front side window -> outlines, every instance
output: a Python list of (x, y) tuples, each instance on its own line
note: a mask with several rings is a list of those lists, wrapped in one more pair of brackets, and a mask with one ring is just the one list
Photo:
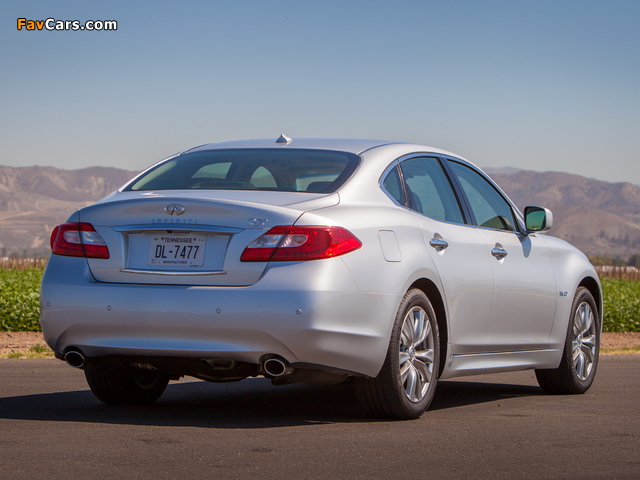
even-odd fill
[(454, 223), (464, 223), (460, 207), (451, 185), (438, 159), (431, 157), (416, 157), (401, 162), (401, 167), (410, 208), (434, 219)]
[(172, 158), (158, 165), (142, 175), (125, 187), (125, 191), (172, 190), (197, 189), (222, 190), (260, 190), (320, 193), (331, 193), (340, 187), (354, 172), (360, 160), (357, 155), (344, 152), (297, 149), (235, 149), (231, 150), (212, 150), (186, 153)]
[(448, 163), (457, 177), (468, 199), (473, 214), (478, 226), (493, 229), (511, 231), (516, 231), (516, 227), (517, 223), (510, 205), (508, 202), (488, 180), (473, 169), (457, 162), (451, 161)]

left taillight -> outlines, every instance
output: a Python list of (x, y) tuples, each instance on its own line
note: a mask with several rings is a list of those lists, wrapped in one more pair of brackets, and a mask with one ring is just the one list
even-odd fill
[(50, 241), (52, 253), (57, 255), (109, 259), (109, 251), (106, 243), (90, 223), (79, 223), (65, 223), (58, 226), (52, 232)]
[(363, 244), (350, 231), (341, 227), (313, 226), (275, 226), (259, 237), (246, 247), (241, 256), (241, 262), (292, 261), (299, 261), (314, 260), (335, 257), (351, 252), (360, 248)]

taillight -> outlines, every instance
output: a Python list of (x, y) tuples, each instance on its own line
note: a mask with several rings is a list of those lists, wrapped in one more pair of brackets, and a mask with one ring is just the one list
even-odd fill
[(65, 223), (58, 226), (53, 230), (50, 241), (52, 253), (59, 255), (109, 259), (109, 251), (105, 242), (90, 223)]
[(340, 227), (312, 226), (277, 226), (272, 228), (267, 232), (259, 237), (246, 247), (241, 256), (242, 262), (290, 261), (313, 260), (339, 256), (354, 251), (362, 246), (361, 242), (350, 232), (344, 228)]

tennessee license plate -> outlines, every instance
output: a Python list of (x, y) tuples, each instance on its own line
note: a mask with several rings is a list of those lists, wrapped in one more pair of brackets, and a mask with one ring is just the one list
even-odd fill
[(202, 267), (203, 263), (206, 241), (205, 235), (183, 235), (161, 234), (152, 236), (150, 244), (149, 258), (148, 264), (154, 266)]

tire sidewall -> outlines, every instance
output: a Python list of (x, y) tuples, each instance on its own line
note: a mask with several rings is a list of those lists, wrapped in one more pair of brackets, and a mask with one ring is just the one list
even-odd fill
[[(400, 408), (406, 412), (407, 418), (417, 418), (427, 409), (434, 396), (439, 370), (439, 331), (434, 310), (426, 295), (420, 290), (410, 290), (403, 299), (398, 310), (391, 337), (387, 360), (389, 366), (394, 389)], [(399, 355), (401, 330), (407, 313), (414, 307), (420, 307), (425, 311), (434, 336), (434, 356), (432, 376), (427, 393), (419, 402), (411, 402), (406, 396), (400, 373)]]
[[(598, 308), (592, 295), (585, 287), (580, 287), (577, 291), (573, 301), (570, 313), (565, 344), (563, 360), (562, 361), (569, 375), (575, 393), (583, 393), (589, 389), (595, 377), (599, 359), (600, 341), (601, 333), (601, 321)], [(595, 326), (596, 346), (592, 368), (588, 376), (584, 381), (579, 378), (573, 362), (573, 328), (575, 316), (578, 308), (582, 303), (587, 303), (590, 307), (593, 314)]]

